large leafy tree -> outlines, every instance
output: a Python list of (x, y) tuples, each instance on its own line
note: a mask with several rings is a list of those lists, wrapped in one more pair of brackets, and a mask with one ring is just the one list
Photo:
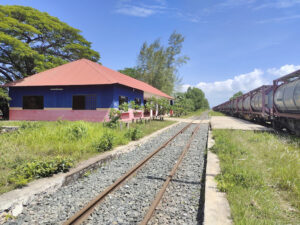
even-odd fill
[(54, 17), (48, 14), (29, 7), (17, 6), (0, 6), (0, 84), (6, 82), (12, 81), (52, 68), (70, 61), (76, 60), (82, 58), (86, 58), (96, 62), (100, 59), (99, 53), (91, 49), (91, 44), (80, 34), (80, 30), (74, 28)]
[(159, 89), (168, 94), (172, 94), (174, 90), (175, 85), (179, 83), (180, 79), (178, 75), (178, 68), (183, 64), (187, 62), (188, 58), (187, 56), (181, 56), (182, 45), (184, 41), (184, 37), (180, 33), (173, 32), (169, 38), (168, 43), (166, 47), (161, 44), (159, 39), (150, 44), (146, 42), (142, 45), (138, 58), (137, 66), (132, 68), (127, 68), (119, 71), (123, 73), (145, 82)]

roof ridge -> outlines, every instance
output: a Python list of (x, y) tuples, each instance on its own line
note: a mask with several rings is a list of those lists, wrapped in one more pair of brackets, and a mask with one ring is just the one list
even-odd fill
[[(94, 67), (97, 65), (93, 65), (97, 63), (91, 61), (84, 58), (83, 61), (87, 64), (100, 75), (104, 75), (104, 76), (109, 82), (113, 83), (117, 83), (117, 82), (112, 80), (104, 73), (100, 73), (98, 69)], [(101, 66), (100, 64), (99, 66)]]

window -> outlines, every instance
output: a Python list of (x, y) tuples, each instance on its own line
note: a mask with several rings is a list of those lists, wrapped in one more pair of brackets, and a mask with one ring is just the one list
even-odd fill
[(72, 107), (73, 110), (96, 110), (96, 95), (75, 95), (77, 96), (73, 96), (73, 100)]
[(128, 97), (123, 96), (119, 96), (119, 106), (126, 102), (127, 104), (128, 102)]
[(139, 98), (135, 98), (135, 102), (137, 105), (141, 105), (141, 99)]
[(23, 96), (23, 109), (43, 109), (44, 107), (44, 97), (42, 96)]

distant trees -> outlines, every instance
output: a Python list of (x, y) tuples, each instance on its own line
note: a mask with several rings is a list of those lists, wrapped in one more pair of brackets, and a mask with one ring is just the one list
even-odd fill
[(147, 83), (170, 95), (172, 94), (176, 83), (180, 82), (180, 79), (178, 75), (178, 69), (182, 64), (186, 63), (189, 58), (186, 56), (181, 56), (182, 45), (184, 41), (184, 37), (180, 34), (174, 31), (169, 38), (167, 47), (162, 46), (159, 39), (156, 40), (152, 43), (148, 45), (146, 41), (142, 46), (138, 58), (137, 66), (132, 68), (126, 68), (119, 71), (134, 78), (138, 79)]
[(3, 83), (20, 79), (25, 77), (57, 66), (65, 63), (69, 61), (73, 61), (82, 58), (86, 58), (96, 62), (100, 59), (99, 53), (91, 49), (91, 44), (80, 34), (80, 30), (74, 28), (54, 17), (48, 14), (29, 7), (19, 6), (10, 6), (0, 6), (0, 83)]
[(240, 91), (236, 93), (229, 99), (232, 100), (243, 95), (243, 92)]
[(193, 87), (194, 88), (189, 87), (187, 91), (184, 93), (178, 93), (176, 94), (175, 103), (173, 107), (174, 112), (175, 116), (180, 116), (188, 113), (189, 112), (196, 111), (200, 109), (209, 109), (209, 105), (208, 101), (205, 97), (204, 93), (201, 89)]
[(196, 110), (201, 109), (205, 109), (209, 108), (209, 105), (204, 93), (201, 89), (195, 87), (191, 88), (190, 86), (185, 94), (185, 95), (187, 99), (191, 99), (193, 101), (193, 105), (195, 109)]

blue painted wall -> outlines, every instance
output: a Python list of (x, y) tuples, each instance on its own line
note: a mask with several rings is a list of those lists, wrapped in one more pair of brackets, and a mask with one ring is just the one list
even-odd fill
[[(10, 102), (10, 107), (23, 107), (23, 96), (44, 96), (44, 108), (72, 108), (72, 95), (85, 95), (92, 94), (96, 95), (97, 100), (96, 101), (97, 108), (110, 108), (119, 106), (119, 95), (127, 96), (129, 101), (133, 101), (135, 97), (136, 98), (141, 98), (143, 104), (143, 91), (142, 91), (118, 84), (113, 85), (81, 86), (68, 86), (46, 87), (9, 87), (9, 95), (12, 100)], [(62, 90), (49, 90), (55, 88), (64, 89)]]
[(128, 103), (135, 100), (135, 98), (140, 98), (143, 105), (143, 91), (136, 89), (121, 85), (117, 84), (115, 84), (114, 87), (114, 94), (113, 107), (115, 107), (115, 108), (119, 106), (119, 96), (124, 96), (128, 97)]

